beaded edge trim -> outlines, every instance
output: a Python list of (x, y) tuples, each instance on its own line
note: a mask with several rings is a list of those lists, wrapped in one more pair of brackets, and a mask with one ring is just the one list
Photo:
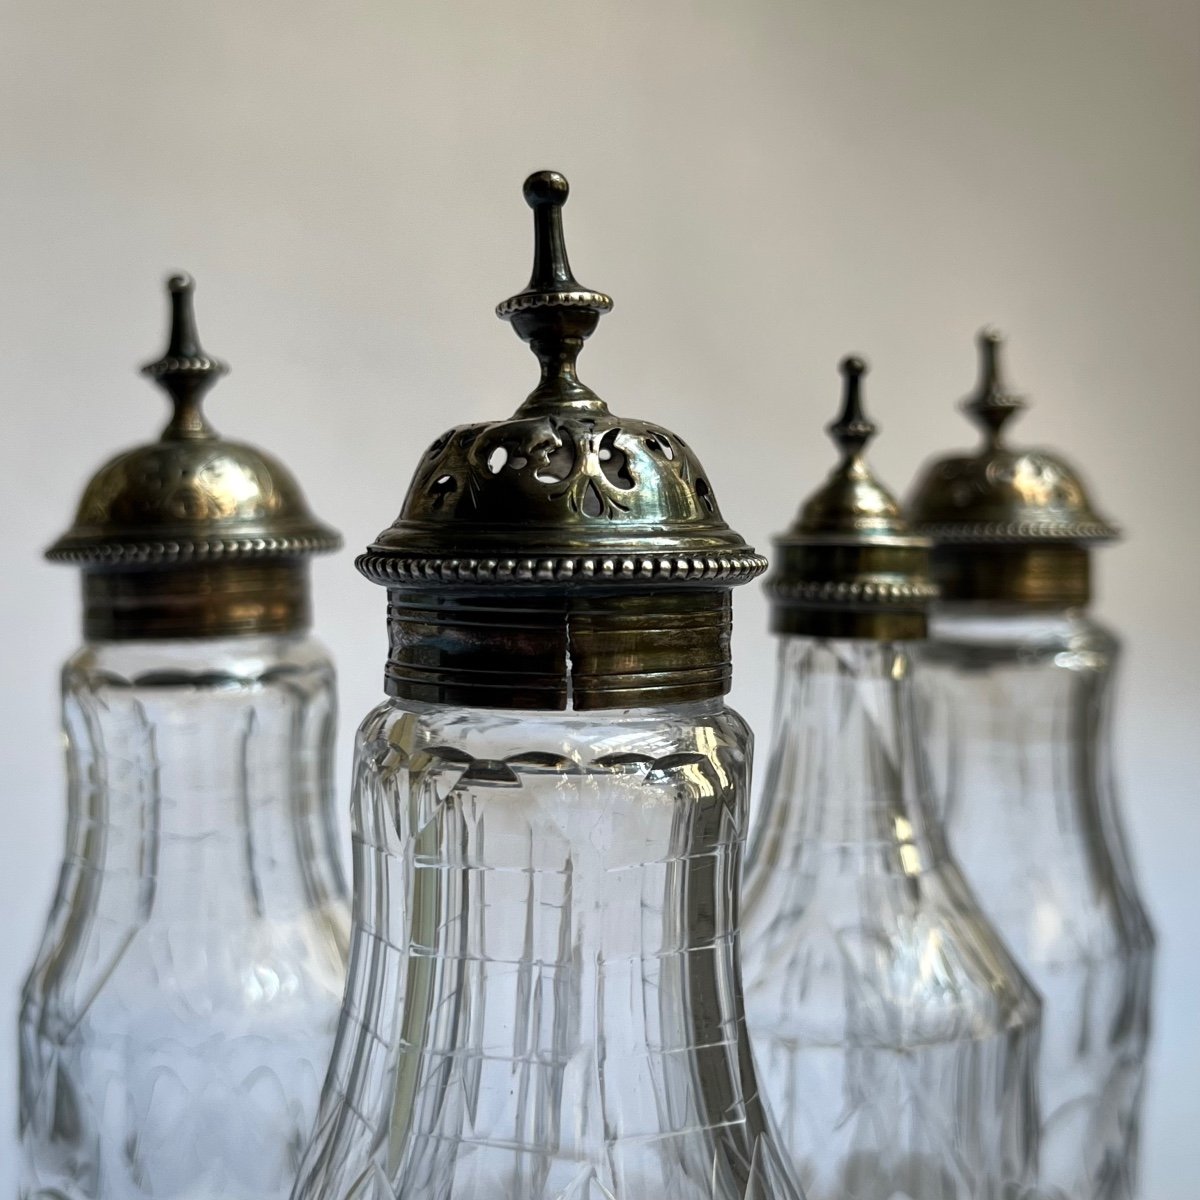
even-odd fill
[(592, 308), (601, 311), (610, 311), (613, 306), (612, 298), (602, 293), (581, 290), (575, 291), (529, 293), (519, 293), (499, 303), (495, 310), (497, 317), (506, 318), (518, 312), (545, 307), (571, 307)]
[(767, 559), (756, 554), (703, 556), (637, 557), (616, 555), (607, 557), (552, 556), (522, 559), (401, 557), (369, 551), (356, 559), (356, 568), (368, 578), (383, 583), (462, 582), (479, 585), (608, 581), (657, 582), (664, 583), (719, 582), (734, 585), (752, 580), (767, 570)]
[(776, 603), (819, 606), (888, 606), (913, 605), (924, 606), (937, 600), (940, 594), (938, 587), (930, 582), (900, 583), (867, 580), (854, 582), (840, 581), (788, 581), (768, 582), (767, 591)]
[(75, 565), (119, 566), (267, 557), (273, 557), (330, 552), (341, 548), (341, 536), (331, 533), (327, 535), (229, 538), (190, 541), (176, 539), (152, 542), (91, 544), (84, 546), (55, 546), (44, 552), (47, 560)]
[(920, 533), (939, 543), (1026, 541), (1106, 541), (1120, 538), (1121, 532), (1119, 527), (1106, 522), (1015, 522), (955, 523), (951, 522), (931, 523), (914, 522)]
[(140, 372), (155, 379), (170, 374), (206, 373), (229, 374), (230, 366), (222, 360), (208, 356), (196, 356), (178, 357), (168, 356), (144, 365)]

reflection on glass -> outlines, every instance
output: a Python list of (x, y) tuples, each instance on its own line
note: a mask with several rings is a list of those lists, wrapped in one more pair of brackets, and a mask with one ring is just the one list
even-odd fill
[(343, 985), (348, 919), (331, 826), (331, 761), (335, 708), (333, 669), (323, 651), (308, 637), (252, 637), (222, 640), (89, 642), (64, 668), (64, 715), (69, 791), (67, 846), (49, 923), (24, 991), (21, 1019), (21, 1194), (24, 1200), (140, 1200), (181, 1197), (257, 1200), (287, 1196), (314, 1115)]
[(1037, 1118), (1034, 1082), (1039, 1002), (985, 919), (947, 850), (929, 798), (924, 763), (915, 728), (908, 643), (792, 636), (781, 639), (775, 725), (762, 806), (748, 865), (743, 918), (747, 1014), (764, 1088), (810, 1200), (1010, 1200), (1034, 1181)]
[(473, 709), (388, 700), (359, 729), (354, 802), (355, 906), (350, 979), (317, 1133), (301, 1174), (297, 1200), (390, 1200), (398, 1195), (434, 1200), (590, 1200), (796, 1198), (765, 1127), (741, 1012), (735, 932), (750, 732), (720, 701), (579, 715)]
[(934, 620), (923, 676), (940, 794), (945, 798), (948, 837), (987, 911), (1042, 994), (1045, 1006), (1040, 1081), (1042, 1111), (1041, 1188), (1053, 1200), (1128, 1200), (1136, 1194), (1139, 1122), (1149, 1025), (1154, 935), (1136, 886), (1115, 797), (1110, 760), (1111, 678), (1120, 647), (1112, 635), (1080, 612), (956, 614), (950, 609)]

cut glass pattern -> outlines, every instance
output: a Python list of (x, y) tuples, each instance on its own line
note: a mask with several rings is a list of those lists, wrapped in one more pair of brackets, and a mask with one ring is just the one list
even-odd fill
[(939, 616), (928, 648), (924, 688), (939, 794), (944, 798), (948, 836), (986, 910), (1044, 997), (1041, 1073), (1041, 1192), (1052, 1200), (1131, 1200), (1136, 1194), (1140, 1110), (1149, 1033), (1154, 934), (1138, 890), (1120, 817), (1111, 771), (1111, 681), (1120, 646), (1111, 634), (1080, 613), (1052, 613), (1043, 615)]
[(322, 650), (306, 638), (243, 638), (224, 641), (94, 644), (77, 653), (64, 670), (64, 711), (69, 789), (67, 847), (47, 930), (24, 992), (20, 1023), (21, 1200), (263, 1199), (288, 1196), (316, 1106), (343, 985), (348, 913), (332, 834), (330, 768), (335, 713), (333, 671)]
[(1010, 1200), (1034, 1182), (1037, 1122), (1034, 1080), (1038, 1022), (1037, 998), (988, 924), (947, 851), (932, 808), (914, 722), (908, 650), (901, 644), (791, 637), (782, 640), (774, 741), (747, 874), (743, 923), (747, 1013), (763, 1084), (809, 1200)]
[(296, 1200), (474, 1200), (636, 1200), (653, 1195), (682, 1200), (796, 1200), (762, 1112), (740, 1007), (736, 927), (749, 737), (742, 720), (716, 702), (588, 715), (460, 709), (388, 700), (368, 716), (359, 733), (354, 806), (355, 912), (349, 985), (318, 1129), (301, 1174)]

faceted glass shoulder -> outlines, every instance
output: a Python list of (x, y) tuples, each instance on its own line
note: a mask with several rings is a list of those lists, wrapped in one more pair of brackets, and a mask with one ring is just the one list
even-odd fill
[(344, 979), (349, 915), (333, 829), (331, 772), (335, 709), (333, 670), (323, 650), (308, 638), (235, 638), (225, 641), (86, 645), (65, 667), (63, 705), (69, 791), (66, 851), (42, 944), (25, 986), (20, 1020), (22, 1197), (46, 1200), (138, 1200), (196, 1192), (233, 1197), (285, 1197), (296, 1171), (298, 1145), (312, 1123)]
[(781, 642), (779, 694), (771, 752), (743, 907), (746, 1007), (763, 1084), (809, 1200), (841, 1200), (848, 1195), (905, 1200), (1003, 1200), (1033, 1183), (1036, 1159), (1034, 1086), (1040, 1007), (1035, 993), (983, 913), (949, 854), (934, 813), (914, 712), (909, 649), (905, 644), (794, 637)]
[(1102, 625), (1078, 613), (1037, 616), (950, 614), (936, 616), (931, 641), (921, 652), (924, 668), (919, 677), (936, 786), (951, 843), (986, 907), (1022, 960), (1037, 962), (1067, 962), (1127, 953), (1153, 944), (1153, 932), (1138, 890), (1113, 780), (1111, 736), (1112, 684), (1120, 656), (1119, 639)]
[(1122, 821), (1112, 769), (1111, 710), (1119, 643), (1111, 633), (1079, 611), (1029, 615), (948, 610), (935, 619), (921, 679), (938, 792), (950, 842), (987, 911), (1045, 998), (1040, 1076), (1042, 1182), (1054, 1194), (1131, 1198), (1136, 1191), (1139, 1118), (1149, 1029), (1155, 934), (1142, 900)]
[(297, 1199), (486, 1196), (504, 1200), (629, 1200), (654, 1195), (690, 1200), (794, 1197), (759, 1103), (739, 1000), (735, 929), (750, 738), (742, 720), (716, 701), (668, 708), (555, 714), (438, 707), (388, 701), (369, 714), (358, 736), (354, 814), (356, 903), (350, 983), (316, 1135), (302, 1170)]

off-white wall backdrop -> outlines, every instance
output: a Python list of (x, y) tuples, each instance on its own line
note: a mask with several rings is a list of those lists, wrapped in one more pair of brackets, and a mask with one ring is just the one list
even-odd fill
[[(992, 321), (1011, 334), (1011, 375), (1035, 400), (1020, 435), (1068, 449), (1131, 536), (1099, 565), (1100, 608), (1127, 636), (1119, 755), (1129, 827), (1161, 937), (1156, 1040), (1145, 1142), (1147, 1200), (1195, 1200), (1200, 1102), (1197, 738), (1197, 334), (1200, 330), (1200, 7), (1190, 0), (1016, 0), (1007, 4), (865, 0), (777, 3), (366, 3), (9, 0), (0, 10), (0, 404), (4, 420), (0, 722), (3, 758), (0, 901), (0, 1188), (14, 1184), (16, 994), (48, 902), (64, 823), (55, 673), (78, 635), (78, 581), (38, 556), (67, 521), (83, 477), (110, 453), (156, 431), (165, 406), (133, 369), (162, 347), (166, 272), (193, 271), (205, 344), (235, 366), (208, 406), (222, 431), (268, 446), (294, 466), (317, 510), (359, 547), (395, 515), (418, 452), (449, 423), (507, 414), (533, 384), (534, 361), (490, 308), (526, 281), (531, 225), (519, 188), (529, 169), (560, 168), (575, 188), (565, 219), (576, 273), (617, 300), (582, 359), (586, 379), (617, 408), (683, 430), (707, 465), (729, 520), (764, 545), (831, 463), (822, 429), (837, 399), (836, 360), (852, 349), (872, 360), (868, 402), (885, 431), (873, 457), (887, 479), (905, 485), (925, 453), (972, 440), (952, 405), (974, 382), (973, 332)], [(343, 686), (342, 783), (353, 725), (380, 694), (385, 597), (353, 572), (350, 551), (316, 566), (318, 628), (339, 657)], [(761, 593), (749, 588), (737, 600), (735, 703), (764, 730), (774, 665)]]

